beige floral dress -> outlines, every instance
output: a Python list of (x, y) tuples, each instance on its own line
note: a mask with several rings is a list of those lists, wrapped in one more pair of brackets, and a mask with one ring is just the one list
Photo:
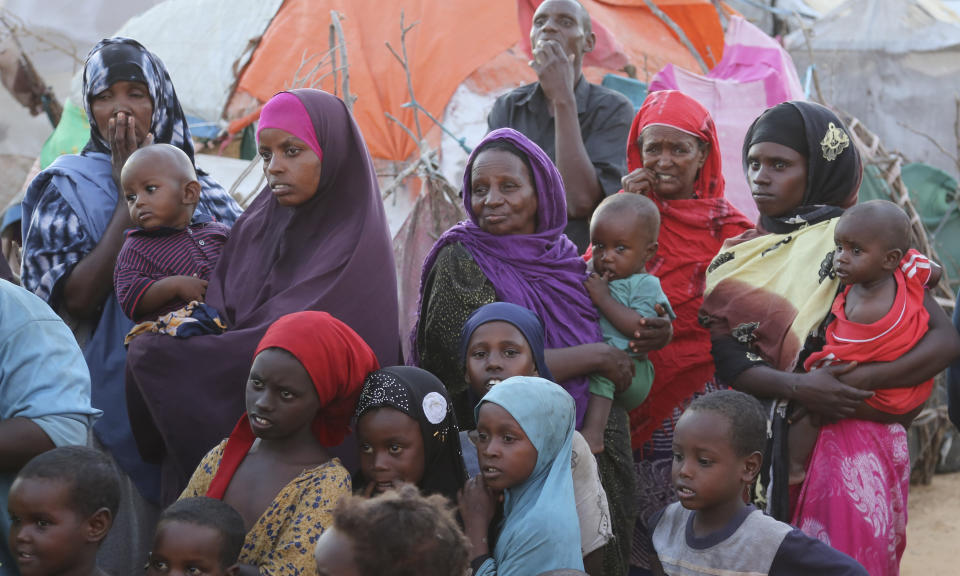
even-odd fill
[[(247, 534), (239, 559), (239, 563), (257, 566), (262, 576), (301, 576), (315, 573), (313, 551), (318, 538), (332, 523), (332, 512), (338, 500), (352, 491), (351, 477), (338, 459), (334, 458), (320, 466), (305, 470), (281, 490)], [(226, 439), (204, 456), (180, 498), (205, 496), (211, 482), (219, 467), (226, 442)]]

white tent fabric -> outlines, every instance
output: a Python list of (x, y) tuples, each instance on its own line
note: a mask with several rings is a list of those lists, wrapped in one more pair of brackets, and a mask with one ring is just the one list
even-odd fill
[[(131, 19), (114, 34), (135, 39), (160, 57), (169, 71), (185, 113), (209, 121), (219, 121), (235, 86), (237, 75), (249, 60), (259, 40), (282, 4), (282, 0), (233, 0), (227, 3), (220, 0), (167, 0)], [(73, 81), (71, 97), (75, 102), (81, 102), (79, 74)]]
[[(81, 10), (76, 0), (0, 0), (0, 8), (10, 23), (23, 29), (18, 31), (18, 40), (47, 86), (52, 87), (54, 94), (61, 99), (69, 93), (72, 75), (82, 66), (83, 58), (96, 41), (109, 34), (130, 17), (156, 4), (157, 0), (84, 0)], [(29, 111), (14, 99), (6, 89), (0, 88), (0, 214), (4, 211), (8, 203), (19, 194), (30, 168), (53, 129), (46, 115), (31, 116)], [(0, 45), (7, 36), (7, 30), (0, 31)]]
[(900, 150), (909, 160), (928, 163), (956, 175), (959, 170), (954, 160), (942, 152), (938, 146), (956, 156), (958, 143), (954, 127), (959, 114), (957, 100), (960, 96), (960, 18), (937, 0), (851, 0), (825, 15), (811, 27), (809, 47), (802, 31), (791, 33), (786, 39), (786, 44), (801, 74), (811, 63), (815, 64), (823, 97), (828, 103), (857, 117), (882, 139), (887, 149)]

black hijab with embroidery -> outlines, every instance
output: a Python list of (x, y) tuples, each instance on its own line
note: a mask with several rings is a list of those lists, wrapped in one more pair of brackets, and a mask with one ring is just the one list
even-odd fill
[(765, 111), (752, 124), (745, 137), (742, 153), (744, 172), (748, 170), (748, 153), (753, 144), (771, 142), (787, 146), (804, 156), (808, 160), (807, 185), (802, 204), (791, 214), (780, 217), (760, 216), (759, 227), (768, 232), (785, 234), (804, 226), (839, 216), (847, 208), (856, 203), (862, 172), (861, 158), (845, 126), (834, 112), (819, 104), (802, 101), (792, 101), (782, 103)]
[[(453, 405), (443, 383), (431, 373), (417, 367), (405, 366), (395, 366), (375, 371), (368, 375), (364, 383), (356, 411), (357, 420), (371, 410), (387, 407), (401, 411), (419, 424), (424, 448), (424, 473), (419, 484), (420, 491), (426, 495), (440, 494), (455, 502), (459, 491), (466, 481), (466, 472), (462, 457), (459, 430), (453, 410)], [(355, 488), (360, 489), (371, 479), (363, 478), (361, 471), (355, 475)]]

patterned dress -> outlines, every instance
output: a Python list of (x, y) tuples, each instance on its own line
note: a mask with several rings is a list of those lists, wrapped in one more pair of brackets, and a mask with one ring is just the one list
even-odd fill
[[(336, 458), (314, 468), (305, 470), (280, 491), (247, 534), (239, 559), (239, 563), (257, 566), (262, 576), (289, 576), (312, 575), (315, 571), (313, 552), (318, 538), (332, 523), (332, 511), (339, 499), (351, 493), (352, 485), (349, 473)], [(180, 498), (205, 496), (208, 488), (220, 465), (226, 439), (204, 456)]]

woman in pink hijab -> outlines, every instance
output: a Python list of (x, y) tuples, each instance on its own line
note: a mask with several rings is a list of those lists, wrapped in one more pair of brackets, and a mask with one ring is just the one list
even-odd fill
[(257, 140), (267, 183), (235, 225), (208, 286), (206, 301), (220, 312), (229, 327), (224, 334), (180, 340), (166, 336), (144, 335), (134, 339), (128, 351), (127, 389), (134, 432), (143, 456), (161, 460), (164, 466), (163, 501), (175, 500), (205, 453), (229, 433), (244, 408), (243, 392), (254, 350), (270, 324), (286, 314), (306, 310), (325, 311), (347, 324), (366, 341), (383, 367), (399, 364), (400, 350), (396, 280), (392, 246), (373, 166), (362, 135), (342, 100), (320, 90), (302, 89), (277, 94), (262, 108)]

